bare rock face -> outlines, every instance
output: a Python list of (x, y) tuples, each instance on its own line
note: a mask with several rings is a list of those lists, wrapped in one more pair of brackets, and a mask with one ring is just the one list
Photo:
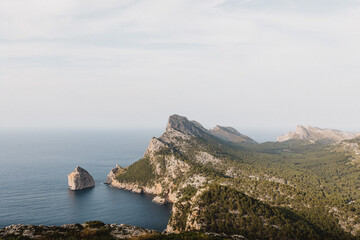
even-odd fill
[(323, 129), (315, 127), (298, 125), (295, 132), (290, 132), (282, 136), (279, 136), (277, 139), (278, 142), (281, 142), (289, 140), (303, 140), (312, 142), (316, 142), (337, 143), (345, 140), (349, 140), (354, 138), (360, 135), (360, 133), (356, 133), (344, 132), (338, 130), (328, 129)]
[(84, 169), (78, 166), (77, 166), (74, 171), (69, 174), (68, 177), (68, 184), (70, 189), (73, 190), (80, 190), (93, 187), (95, 186), (95, 183), (91, 175)]
[(175, 114), (170, 116), (168, 122), (166, 130), (168, 131), (172, 129), (176, 130), (183, 133), (188, 134), (192, 136), (200, 136), (204, 134), (204, 133), (208, 133), (208, 130), (207, 130), (199, 123), (195, 121), (189, 121), (186, 117), (180, 116)]
[(222, 139), (226, 141), (235, 142), (242, 142), (256, 144), (257, 142), (251, 138), (238, 132), (235, 128), (229, 127), (225, 127), (217, 125), (216, 127), (211, 130), (210, 131), (211, 134)]
[(110, 184), (110, 186), (113, 181), (114, 181), (117, 174), (121, 173), (126, 171), (126, 168), (124, 168), (120, 167), (117, 163), (116, 166), (116, 167), (112, 169), (107, 177), (106, 184)]
[(155, 196), (157, 197), (154, 197), (152, 201), (155, 203), (159, 204), (160, 205), (164, 205), (166, 201), (166, 199), (159, 196)]

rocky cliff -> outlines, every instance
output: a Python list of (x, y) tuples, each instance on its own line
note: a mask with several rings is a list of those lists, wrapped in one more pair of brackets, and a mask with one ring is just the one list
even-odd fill
[(91, 175), (84, 169), (78, 166), (77, 166), (74, 171), (69, 174), (68, 175), (68, 184), (70, 189), (73, 190), (80, 190), (93, 187), (95, 186), (95, 183)]
[[(169, 118), (166, 130), (159, 138), (152, 138), (142, 159), (126, 169), (118, 166), (110, 171), (107, 182), (111, 186), (139, 193), (147, 193), (155, 195), (154, 202), (162, 205), (166, 202), (175, 203), (182, 197), (184, 189), (190, 187), (201, 188), (211, 180), (204, 171), (206, 164), (216, 166), (221, 164), (221, 160), (206, 151), (205, 140), (204, 139), (217, 141), (217, 137), (214, 136), (199, 123), (195, 121), (190, 121), (185, 117), (177, 115), (172, 115)], [(176, 232), (176, 229), (169, 227), (169, 231)], [(175, 204), (173, 209), (176, 213)]]
[(344, 132), (338, 130), (330, 129), (323, 129), (315, 127), (298, 125), (295, 131), (294, 132), (290, 132), (282, 136), (279, 136), (277, 139), (278, 142), (282, 142), (290, 140), (301, 140), (313, 142), (333, 143), (337, 143), (346, 140), (352, 139), (358, 136), (360, 136), (360, 133), (356, 133)]
[(225, 127), (217, 125), (216, 127), (211, 130), (209, 130), (211, 134), (212, 134), (226, 141), (235, 142), (235, 143), (240, 142), (256, 144), (257, 142), (251, 138), (238, 132), (235, 128), (229, 127)]
[[(171, 115), (165, 131), (160, 137), (152, 138), (144, 155), (140, 160), (126, 168), (118, 166), (111, 170), (106, 182), (112, 186), (138, 193), (147, 193), (155, 195), (153, 201), (159, 204), (172, 203), (172, 210), (167, 229), (171, 233), (180, 233), (184, 231), (195, 231), (236, 234), (252, 239), (351, 239), (343, 229), (354, 234), (357, 230), (356, 215), (346, 206), (337, 206), (338, 202), (327, 196), (333, 194), (338, 190), (347, 191), (344, 187), (334, 187), (332, 182), (324, 179), (338, 175), (338, 169), (344, 169), (345, 155), (332, 155), (327, 146), (319, 145), (308, 148), (309, 144), (304, 142), (249, 144), (233, 144), (232, 142), (244, 139), (250, 143), (254, 143), (251, 139), (242, 135), (232, 128), (219, 126), (212, 130), (207, 130), (199, 123), (178, 115)], [(315, 164), (311, 161), (321, 161), (332, 167), (317, 170), (323, 164)], [(335, 183), (340, 184), (350, 181), (344, 180)], [(352, 187), (351, 194), (356, 192)], [(350, 169), (348, 177), (352, 177)], [(343, 193), (335, 193), (339, 196)]]

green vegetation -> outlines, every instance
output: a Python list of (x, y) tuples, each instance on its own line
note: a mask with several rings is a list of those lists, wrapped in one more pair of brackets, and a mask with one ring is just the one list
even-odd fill
[[(246, 144), (228, 143), (208, 136), (204, 138), (193, 138), (186, 152), (180, 152), (176, 147), (172, 146), (177, 158), (191, 164), (191, 171), (187, 175), (200, 174), (215, 182), (228, 185), (254, 199), (259, 199), (268, 206), (275, 207), (282, 213), (288, 213), (284, 217), (295, 216), (302, 219), (297, 228), (302, 229), (305, 225), (307, 230), (311, 229), (315, 235), (323, 239), (346, 239), (351, 237), (347, 232), (356, 233), (357, 229), (356, 224), (360, 223), (360, 190), (360, 168), (347, 164), (349, 160), (347, 154), (343, 152), (335, 152), (332, 145), (318, 144), (312, 144), (301, 141), (290, 141), (282, 143)], [(176, 206), (180, 211), (175, 215), (173, 214), (171, 221), (176, 229), (183, 231), (186, 229), (186, 219), (192, 207), (185, 202), (190, 198), (184, 198)], [(196, 155), (200, 151), (206, 152), (222, 160), (222, 164), (201, 164), (194, 160)], [(226, 225), (230, 229), (234, 222), (212, 230), (227, 233)], [(225, 216), (221, 215), (217, 217), (227, 223), (226, 219), (233, 218), (229, 215)], [(213, 216), (213, 212), (208, 212), (202, 217)], [(226, 175), (229, 169), (233, 170), (231, 175)], [(257, 231), (274, 231), (265, 228)], [(211, 225), (211, 221), (205, 223), (206, 226)], [(297, 232), (293, 229), (286, 232)], [(347, 228), (345, 233), (341, 227)]]
[(188, 201), (196, 194), (197, 190), (196, 188), (190, 185), (187, 186), (180, 191), (181, 197), (180, 202), (187, 201)]
[(154, 167), (150, 162), (149, 157), (144, 157), (127, 168), (127, 170), (123, 173), (116, 176), (116, 179), (120, 182), (135, 182), (141, 185), (145, 185), (148, 184), (154, 180), (156, 176), (154, 172)]
[[(115, 240), (115, 238), (109, 234), (111, 230), (110, 227), (99, 221), (92, 221), (86, 223), (85, 228), (81, 224), (77, 224), (72, 228), (66, 228), (54, 226), (49, 227), (39, 226), (33, 226), (36, 235), (39, 235), (40, 237), (35, 239), (44, 240)], [(20, 235), (12, 234), (2, 238), (0, 240), (27, 240), (31, 238), (24, 236), (21, 233)]]
[(86, 226), (86, 227), (93, 228), (100, 228), (104, 226), (105, 224), (103, 222), (99, 221), (87, 221), (89, 222), (85, 222)]
[[(37, 239), (44, 240), (114, 240), (118, 239), (114, 237), (109, 233), (113, 230), (110, 225), (106, 225), (100, 221), (91, 221), (86, 223), (84, 228), (81, 224), (76, 224), (70, 228), (57, 227), (32, 226), (34, 228)], [(199, 232), (186, 232), (178, 234), (161, 234), (156, 232), (151, 234), (145, 234), (141, 236), (135, 237), (127, 236), (129, 240), (198, 240), (216, 240), (218, 239), (223, 240), (230, 240), (230, 238), (225, 236), (216, 236), (203, 233)], [(21, 234), (12, 234), (5, 237), (0, 237), (0, 240), (30, 240), (31, 238), (24, 236), (20, 233)]]
[(283, 208), (275, 208), (254, 199), (234, 189), (225, 186), (215, 185), (211, 185), (209, 189), (200, 196), (197, 204), (199, 207), (198, 217), (206, 226), (204, 230), (208, 232), (221, 232), (229, 234), (240, 234), (250, 239), (346, 239), (351, 237), (347, 234), (337, 225), (332, 225), (333, 229), (322, 230), (300, 215), (298, 215), (291, 211)]
[[(154, 166), (147, 157), (129, 167), (127, 172), (118, 176), (118, 181), (133, 182), (146, 185), (162, 178), (166, 173), (167, 161), (173, 157), (190, 165), (190, 171), (179, 175), (171, 180), (174, 186), (173, 191), (178, 191), (178, 201), (174, 205), (178, 211), (171, 215), (170, 223), (174, 229), (182, 231), (190, 230), (188, 218), (198, 208), (198, 216), (196, 221), (201, 223), (203, 231), (221, 232), (231, 234), (241, 234), (250, 238), (271, 239), (277, 238), (292, 239), (352, 239), (352, 235), (360, 237), (360, 167), (355, 164), (348, 164), (352, 155), (335, 146), (322, 143), (312, 144), (308, 142), (294, 140), (280, 143), (272, 142), (260, 144), (230, 143), (206, 134), (202, 137), (193, 137), (187, 140), (178, 138), (176, 143), (167, 142), (167, 147), (159, 151), (151, 161), (160, 166), (161, 172), (159, 176), (154, 174)], [(214, 184), (194, 203), (190, 201), (199, 189), (189, 186), (178, 189), (190, 178), (195, 175), (206, 177), (208, 183)], [(202, 163), (196, 160), (199, 152), (206, 152), (220, 160), (222, 164), (210, 163)], [(358, 139), (349, 142), (359, 143)]]
[(138, 238), (136, 239), (141, 240), (228, 240), (233, 239), (225, 236), (211, 235), (199, 232), (184, 232), (184, 233), (155, 236), (146, 236)]

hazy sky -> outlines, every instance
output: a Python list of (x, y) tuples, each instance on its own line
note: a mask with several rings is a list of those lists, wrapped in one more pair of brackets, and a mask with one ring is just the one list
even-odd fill
[(248, 129), (295, 129), (296, 124), (307, 124), (323, 127), (360, 131), (360, 0), (355, 0), (149, 0), (0, 0), (0, 128), (164, 128), (169, 114), (177, 113), (198, 121), (208, 128), (216, 124), (233, 126), (242, 131)]

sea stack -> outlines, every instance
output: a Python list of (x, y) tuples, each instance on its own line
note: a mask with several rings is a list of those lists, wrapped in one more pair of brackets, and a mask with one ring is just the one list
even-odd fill
[(84, 169), (78, 166), (77, 166), (74, 171), (69, 174), (68, 175), (68, 184), (70, 189), (75, 191), (76, 190), (80, 190), (93, 187), (95, 186), (95, 183), (91, 175)]

